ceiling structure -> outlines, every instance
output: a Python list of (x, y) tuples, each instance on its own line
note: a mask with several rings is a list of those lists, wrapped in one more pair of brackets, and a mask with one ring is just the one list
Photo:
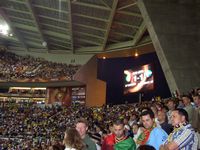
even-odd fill
[(150, 43), (152, 42), (150, 38), (138, 6), (136, 0), (0, 0), (0, 23), (5, 20), (11, 30), (10, 34), (6, 36), (0, 34), (0, 45), (3, 45), (7, 50), (48, 53), (92, 54), (96, 54), (120, 50)]

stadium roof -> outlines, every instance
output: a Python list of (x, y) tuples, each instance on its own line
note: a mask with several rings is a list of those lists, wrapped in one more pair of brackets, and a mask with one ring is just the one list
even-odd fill
[(3, 45), (8, 50), (37, 52), (46, 53), (52, 53), (91, 54), (96, 54), (105, 52), (121, 50), (125, 48), (129, 48), (148, 43), (152, 43), (141, 14), (137, 4), (136, 0), (0, 0), (0, 25), (7, 23), (9, 30), (4, 35), (0, 33), (0, 45)]

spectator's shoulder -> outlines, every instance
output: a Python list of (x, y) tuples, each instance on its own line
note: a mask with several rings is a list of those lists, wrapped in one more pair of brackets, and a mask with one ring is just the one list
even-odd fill
[(160, 127), (155, 127), (152, 131), (154, 135), (159, 137), (159, 135), (162, 135), (166, 137), (168, 136), (166, 132)]

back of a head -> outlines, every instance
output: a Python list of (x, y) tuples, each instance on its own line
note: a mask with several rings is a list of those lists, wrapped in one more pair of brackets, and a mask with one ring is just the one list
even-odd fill
[(73, 148), (80, 149), (84, 147), (84, 144), (79, 133), (78, 132), (75, 128), (70, 128), (66, 130), (64, 140), (64, 144), (69, 146)]
[(64, 150), (66, 148), (62, 145), (60, 145), (56, 144), (58, 145), (54, 145), (50, 148), (53, 150)]
[(156, 150), (153, 146), (149, 145), (141, 145), (136, 149), (139, 150)]

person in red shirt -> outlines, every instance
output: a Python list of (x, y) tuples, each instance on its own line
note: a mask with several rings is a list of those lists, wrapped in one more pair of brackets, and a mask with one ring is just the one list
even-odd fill
[(111, 133), (107, 135), (104, 139), (102, 145), (101, 150), (114, 150), (115, 138), (115, 134), (113, 133)]
[(106, 135), (103, 140), (101, 148), (101, 150), (114, 150), (115, 138), (115, 134), (113, 132), (113, 126), (111, 123), (109, 126), (110, 134)]
[(136, 145), (132, 138), (125, 135), (124, 126), (124, 124), (122, 120), (116, 120), (113, 125), (113, 133), (112, 133), (105, 138), (102, 145), (102, 150), (136, 150)]

